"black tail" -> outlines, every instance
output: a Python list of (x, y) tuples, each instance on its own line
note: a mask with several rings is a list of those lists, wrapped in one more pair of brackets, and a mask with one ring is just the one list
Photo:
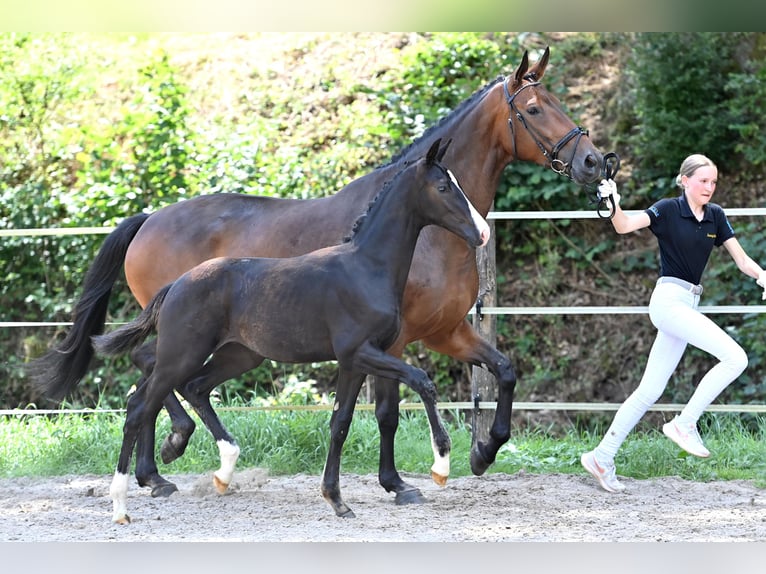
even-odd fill
[(93, 354), (91, 336), (102, 333), (104, 326), (111, 290), (123, 266), (127, 249), (140, 228), (150, 215), (144, 214), (137, 214), (122, 221), (118, 226), (106, 239), (86, 275), (83, 286), (83, 293), (73, 312), (73, 325), (63, 341), (44, 355), (30, 362), (26, 368), (26, 373), (42, 396), (60, 401), (66, 397), (76, 386), (87, 371)]
[(93, 345), (96, 351), (100, 354), (111, 356), (124, 354), (140, 344), (154, 332), (162, 305), (168, 292), (173, 284), (171, 283), (162, 288), (152, 299), (135, 320), (109, 333), (92, 337)]

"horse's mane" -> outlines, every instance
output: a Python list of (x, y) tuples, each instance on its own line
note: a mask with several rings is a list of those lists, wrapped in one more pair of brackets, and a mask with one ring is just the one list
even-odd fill
[(354, 223), (350, 233), (343, 238), (343, 243), (348, 243), (356, 236), (362, 227), (372, 209), (381, 197), (387, 193), (393, 186), (393, 182), (398, 178), (399, 174), (407, 168), (411, 164), (408, 163), (391, 178), (384, 182), (381, 188), (368, 204), (364, 213), (358, 217)]
[[(417, 144), (422, 140), (426, 138), (432, 137), (433, 132), (439, 129), (461, 113), (467, 108), (483, 97), (488, 91), (498, 83), (504, 80), (505, 76), (498, 76), (483, 87), (476, 91), (468, 98), (464, 100), (447, 115), (442, 118), (437, 124), (431, 126), (418, 138), (397, 153), (385, 164), (381, 165), (378, 169), (381, 169), (396, 164)], [(350, 242), (359, 231), (363, 225), (370, 211), (379, 198), (388, 191), (392, 183), (403, 170), (416, 160), (411, 160), (404, 163), (401, 169), (390, 179), (385, 182), (380, 190), (368, 204), (366, 211), (356, 220), (349, 235), (343, 238), (343, 243)]]
[(423, 139), (431, 137), (434, 132), (449, 122), (466, 108), (473, 105), (476, 101), (480, 99), (493, 87), (498, 83), (504, 80), (506, 76), (498, 76), (483, 87), (476, 91), (468, 98), (464, 100), (447, 115), (442, 118), (437, 124), (431, 126), (418, 138), (397, 153), (385, 164), (380, 167), (386, 167), (398, 162), (404, 156), (408, 153), (410, 149)]

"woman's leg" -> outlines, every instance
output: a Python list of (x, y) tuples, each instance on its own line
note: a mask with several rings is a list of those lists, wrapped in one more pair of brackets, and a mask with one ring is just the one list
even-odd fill
[(610, 426), (602, 440), (595, 450), (595, 454), (598, 461), (604, 464), (610, 464), (616, 453), (628, 434), (648, 410), (660, 397), (665, 388), (670, 377), (677, 366), (687, 345), (686, 341), (663, 331), (659, 331), (650, 352), (642, 379), (639, 385), (618, 410)]
[(688, 343), (710, 354), (718, 359), (719, 363), (709, 370), (701, 380), (689, 401), (677, 418), (678, 423), (695, 424), (705, 410), (722, 391), (744, 371), (748, 363), (748, 358), (742, 347), (708, 317), (696, 311), (690, 310), (679, 317), (678, 326), (672, 329), (681, 336), (685, 337)]

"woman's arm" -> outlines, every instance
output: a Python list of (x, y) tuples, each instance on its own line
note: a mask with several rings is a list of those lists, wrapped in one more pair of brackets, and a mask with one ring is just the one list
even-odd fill
[(749, 257), (735, 237), (731, 237), (723, 243), (724, 246), (740, 270), (745, 274), (757, 280), (763, 279), (765, 271)]
[(620, 234), (624, 234), (644, 228), (648, 227), (651, 222), (649, 215), (645, 212), (638, 213), (629, 215), (624, 212), (620, 206), (620, 199), (621, 197), (617, 191), (616, 183), (612, 180), (602, 180), (598, 189), (602, 197), (611, 197), (614, 201), (614, 215), (611, 220), (614, 229)]

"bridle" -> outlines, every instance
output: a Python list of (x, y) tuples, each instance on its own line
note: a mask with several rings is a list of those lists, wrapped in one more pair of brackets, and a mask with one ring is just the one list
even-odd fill
[[(565, 145), (576, 137), (570, 161), (575, 157), (577, 147), (582, 136), (588, 136), (588, 131), (578, 125), (564, 136), (548, 151), (543, 144), (539, 133), (530, 126), (516, 105), (514, 100), (523, 90), (541, 84), (537, 81), (533, 81), (518, 88), (512, 95), (508, 87), (508, 77), (505, 77), (503, 84), (506, 100), (512, 112), (508, 120), (512, 136), (514, 158), (518, 158), (516, 151), (516, 134), (514, 128), (514, 115), (530, 135), (544, 156), (548, 161), (548, 165), (554, 172), (572, 179), (571, 171), (572, 165), (557, 158), (559, 153)], [(534, 79), (533, 75), (529, 75), (533, 77), (524, 76), (526, 80)]]

